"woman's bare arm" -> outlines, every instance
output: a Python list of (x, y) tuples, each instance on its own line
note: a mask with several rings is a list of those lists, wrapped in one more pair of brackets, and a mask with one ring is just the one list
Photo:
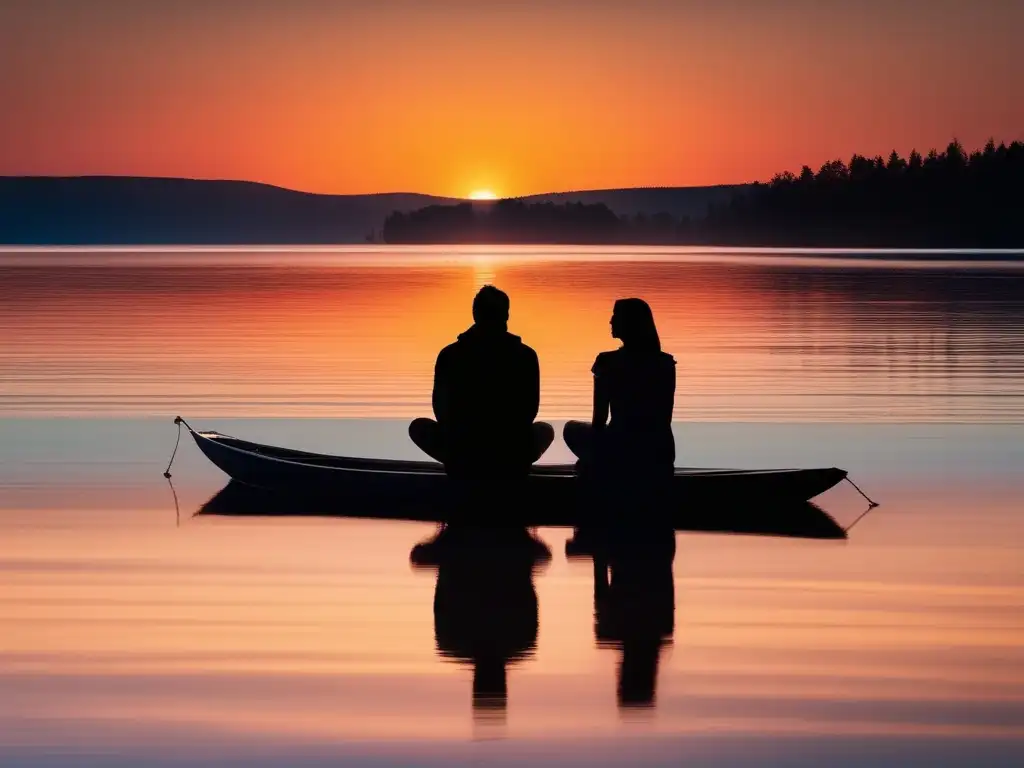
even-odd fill
[(593, 410), (592, 420), (592, 424), (595, 429), (600, 429), (604, 427), (608, 421), (609, 411), (609, 399), (606, 387), (601, 376), (594, 376), (594, 383)]

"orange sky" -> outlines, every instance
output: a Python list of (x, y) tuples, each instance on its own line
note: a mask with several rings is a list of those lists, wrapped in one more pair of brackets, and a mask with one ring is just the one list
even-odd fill
[(1024, 137), (1024, 100), (1012, 96), (1024, 80), (1024, 50), (1016, 42), (1024, 23), (1024, 4), (998, 0), (891, 0), (885, 4), (797, 0), (523, 2), (283, 0), (213, 0), (175, 3), (152, 0), (8, 0), (0, 5), (0, 174), (126, 174), (249, 179), (317, 192), (416, 191), (461, 196), (485, 187), (505, 196), (570, 189), (650, 185), (692, 185), (749, 181), (837, 156), (943, 146), (954, 134), (966, 144)]

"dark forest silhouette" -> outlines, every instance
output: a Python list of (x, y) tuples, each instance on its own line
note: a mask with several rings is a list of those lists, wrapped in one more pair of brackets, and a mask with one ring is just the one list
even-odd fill
[(710, 206), (704, 218), (676, 217), (667, 212), (619, 216), (602, 203), (528, 203), (514, 198), (487, 204), (433, 205), (406, 213), (395, 211), (384, 222), (383, 239), (390, 243), (486, 243), (675, 244), (853, 246), (1007, 247), (1024, 245), (1024, 217), (1018, 215), (1024, 203), (1024, 142), (1002, 143), (989, 142), (981, 149), (969, 153), (955, 140), (943, 152), (913, 153), (905, 159), (894, 150), (888, 158), (854, 155), (848, 163), (834, 159), (815, 172), (805, 165), (799, 174), (780, 173), (767, 183), (756, 183), (723, 204)]

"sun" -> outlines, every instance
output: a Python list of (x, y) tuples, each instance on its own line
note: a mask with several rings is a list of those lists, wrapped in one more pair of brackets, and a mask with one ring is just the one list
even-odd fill
[(478, 189), (471, 192), (469, 195), (469, 200), (497, 200), (497, 196), (491, 189)]

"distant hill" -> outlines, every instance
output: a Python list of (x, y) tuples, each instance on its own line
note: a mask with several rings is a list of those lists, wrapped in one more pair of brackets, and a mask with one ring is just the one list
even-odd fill
[[(0, 245), (141, 244), (315, 244), (363, 242), (370, 233), (378, 234), (389, 213), (458, 202), (454, 199), (413, 193), (391, 193), (360, 195), (328, 195), (305, 193), (253, 182), (163, 178), (94, 176), (90, 177), (0, 177)], [(619, 215), (652, 214), (664, 211), (676, 216), (703, 216), (709, 203), (726, 200), (742, 186), (624, 189), (555, 193), (522, 198), (529, 202), (603, 202)]]
[(317, 195), (252, 182), (126, 177), (0, 177), (0, 244), (306, 244), (359, 242), (382, 225), (384, 218), (394, 210), (411, 210), (427, 205), (457, 202), (451, 199), (419, 194), (395, 193), (367, 195)]

